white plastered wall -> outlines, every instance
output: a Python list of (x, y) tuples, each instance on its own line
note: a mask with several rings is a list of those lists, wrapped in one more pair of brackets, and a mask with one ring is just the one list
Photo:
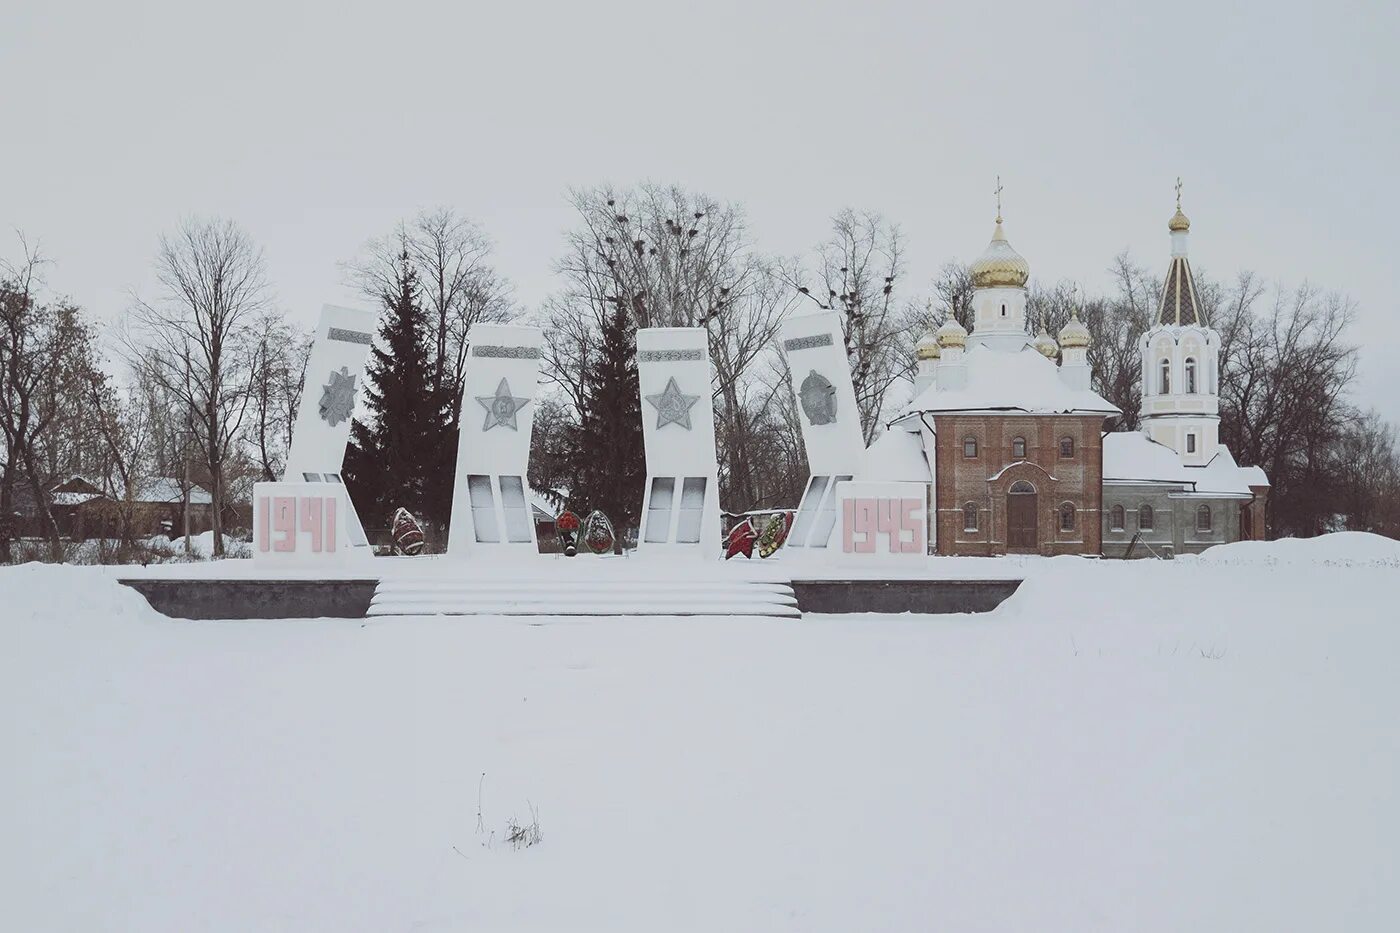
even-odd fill
[[(1153, 440), (1171, 447), (1180, 455), (1184, 464), (1197, 466), (1207, 464), (1219, 449), (1218, 336), (1213, 329), (1190, 325), (1158, 325), (1142, 337), (1140, 344), (1144, 390), (1142, 402), (1143, 429)], [(1187, 360), (1195, 363), (1195, 392), (1188, 392)], [(1162, 377), (1162, 360), (1168, 363), (1169, 380), (1165, 392)]]

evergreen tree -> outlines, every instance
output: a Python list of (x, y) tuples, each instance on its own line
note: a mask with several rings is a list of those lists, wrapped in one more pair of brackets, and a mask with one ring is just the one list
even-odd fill
[(356, 420), (352, 426), (352, 443), (347, 453), (345, 476), (351, 494), (367, 528), (385, 528), (397, 507), (407, 508), (443, 541), (450, 514), (456, 435), (449, 422), (451, 405), (445, 389), (439, 388), (428, 351), (427, 320), (419, 302), (419, 284), (406, 252), (401, 255), (395, 285), (382, 296), (385, 312), (367, 370), (369, 423)]
[(638, 526), (645, 479), (645, 465), (635, 341), (636, 328), (628, 308), (619, 303), (604, 325), (599, 353), (587, 368), (584, 378), (584, 402), (570, 452), (573, 479), (569, 495), (570, 507), (582, 516), (594, 509), (600, 509), (613, 521), (620, 551), (623, 537)]

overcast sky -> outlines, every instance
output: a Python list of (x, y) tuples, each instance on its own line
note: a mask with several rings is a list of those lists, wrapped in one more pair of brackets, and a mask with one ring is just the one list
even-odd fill
[[(1140, 261), (1165, 268), (1175, 177), (1183, 176), (1194, 264), (1218, 277), (1246, 268), (1291, 286), (1304, 279), (1349, 293), (1361, 306), (1355, 337), (1362, 345), (1360, 399), (1400, 421), (1400, 315), (1391, 278), (1397, 255), (1400, 15), (1392, 4), (1136, 4), (859, 2), (533, 3), (186, 3), (9, 3), (0, 30), (0, 228), (20, 228), (54, 260), (48, 282), (105, 320), (122, 313), (132, 288), (147, 288), (158, 236), (187, 214), (232, 216), (264, 247), (279, 301), (309, 327), (323, 302), (353, 303), (337, 264), (420, 208), (449, 204), (480, 222), (497, 242), (497, 264), (529, 307), (554, 288), (551, 268), (571, 220), (566, 189), (595, 183), (674, 182), (743, 204), (762, 249), (790, 255), (823, 238), (830, 215), (844, 206), (879, 209), (904, 228), (913, 283), (919, 289), (946, 260), (975, 258), (991, 233), (993, 176), (1003, 176), (1008, 236), (1043, 283), (1065, 278), (1104, 288), (1109, 260), (1126, 247)], [(18, 244), (6, 229), (0, 254), (14, 260)]]

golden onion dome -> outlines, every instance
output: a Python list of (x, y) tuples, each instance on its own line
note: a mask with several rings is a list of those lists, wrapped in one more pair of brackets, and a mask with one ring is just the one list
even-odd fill
[(921, 360), (932, 360), (940, 358), (940, 349), (937, 337), (931, 333), (925, 333), (916, 344), (916, 359)]
[(1090, 345), (1091, 337), (1089, 329), (1077, 318), (1077, 311), (1073, 311), (1069, 322), (1061, 330), (1058, 337), (1060, 346), (1064, 348), (1085, 348)]
[(1189, 231), (1190, 221), (1178, 205), (1175, 213), (1169, 222), (1169, 231), (1174, 232), (1184, 232)]
[(978, 288), (1003, 287), (1024, 287), (1029, 277), (1029, 263), (1011, 247), (1004, 234), (1000, 217), (998, 217), (993, 236), (985, 251), (970, 267), (974, 286)]
[(968, 333), (958, 322), (955, 317), (950, 316), (940, 328), (937, 333), (938, 341), (942, 348), (957, 347), (965, 347)]
[(1059, 351), (1059, 347), (1054, 338), (1050, 336), (1042, 323), (1040, 330), (1033, 343), (1035, 349), (1048, 359), (1054, 360), (1057, 356)]

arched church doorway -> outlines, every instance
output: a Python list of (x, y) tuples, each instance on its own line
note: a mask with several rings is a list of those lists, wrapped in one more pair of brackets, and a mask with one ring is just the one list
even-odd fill
[(1007, 497), (1007, 510), (1008, 520), (1007, 541), (1008, 551), (1035, 551), (1038, 547), (1038, 496), (1035, 488), (1031, 483), (1024, 481), (1017, 481), (1010, 486)]

